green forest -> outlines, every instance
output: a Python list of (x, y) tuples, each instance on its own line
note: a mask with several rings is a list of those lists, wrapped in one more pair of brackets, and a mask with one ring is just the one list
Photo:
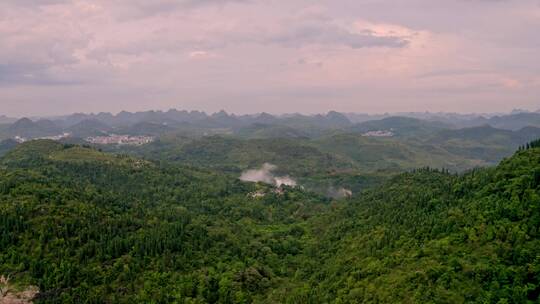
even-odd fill
[(265, 184), (244, 183), (225, 174), (191, 166), (145, 160), (126, 155), (105, 153), (89, 147), (39, 140), (18, 145), (0, 160), (0, 274), (8, 275), (14, 290), (36, 285), (39, 290), (34, 303), (538, 303), (540, 295), (540, 141), (529, 143), (495, 167), (472, 170), (459, 174), (443, 169), (422, 168), (399, 174), (348, 199), (335, 200), (295, 187), (278, 189)]

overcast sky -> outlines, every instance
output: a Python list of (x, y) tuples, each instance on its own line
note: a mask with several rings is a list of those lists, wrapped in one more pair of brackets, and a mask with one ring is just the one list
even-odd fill
[(270, 112), (274, 113), (295, 112), (314, 113), (334, 110), (347, 112), (430, 111), (481, 112), (508, 111), (514, 108), (537, 110), (540, 106), (540, 0), (213, 0), (0, 0), (0, 113), (15, 116), (63, 114), (77, 112), (164, 109), (173, 108), (214, 112), (222, 109), (236, 113)]

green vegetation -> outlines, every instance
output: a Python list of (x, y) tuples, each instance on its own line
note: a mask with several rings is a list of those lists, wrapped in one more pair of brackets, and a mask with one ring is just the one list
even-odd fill
[[(461, 175), (426, 168), (398, 175), (350, 200), (332, 201), (300, 189), (285, 188), (282, 193), (266, 185), (243, 183), (229, 176), (203, 169), (141, 160), (129, 156), (104, 153), (90, 148), (44, 141), (37, 141), (19, 145), (0, 161), (0, 274), (8, 275), (18, 286), (35, 285), (41, 288), (35, 302), (43, 303), (394, 303), (538, 303), (540, 293), (540, 141), (532, 142), (494, 168), (473, 170)], [(274, 151), (277, 163), (281, 151), (265, 146), (260, 152)], [(194, 155), (201, 152), (190, 146)]]
[(276, 174), (280, 175), (290, 175), (296, 179), (303, 185), (311, 190), (319, 190), (320, 194), (324, 194), (328, 188), (335, 185), (346, 186), (357, 184), (354, 190), (358, 190), (362, 187), (372, 184), (376, 181), (389, 175), (388, 173), (372, 172), (366, 172), (359, 176), (357, 172), (358, 166), (352, 160), (334, 153), (323, 152), (307, 140), (283, 138), (265, 139), (252, 139), (246, 140), (228, 136), (208, 136), (196, 139), (184, 138), (165, 138), (143, 147), (132, 147), (112, 148), (112, 151), (120, 151), (170, 164), (172, 163), (207, 168), (227, 174), (236, 179), (245, 169), (258, 168), (265, 163), (271, 163), (278, 167)]
[[(418, 135), (410, 134), (406, 137), (368, 137), (358, 133), (349, 133), (336, 130), (314, 138), (303, 136), (287, 127), (255, 125), (251, 130), (250, 136), (242, 137), (243, 132), (232, 135), (221, 135), (193, 137), (178, 135), (163, 136), (153, 143), (140, 147), (103, 147), (109, 151), (125, 153), (153, 160), (206, 168), (229, 174), (234, 178), (239, 176), (242, 171), (259, 167), (265, 163), (272, 163), (278, 167), (278, 174), (289, 175), (298, 180), (300, 184), (312, 191), (325, 194), (329, 188), (345, 187), (357, 193), (376, 184), (396, 174), (424, 166), (448, 169), (453, 172), (462, 172), (469, 169), (495, 164), (505, 157), (510, 155), (522, 144), (540, 135), (540, 129), (532, 128), (518, 132), (483, 127), (455, 130), (440, 130), (425, 138)], [(401, 122), (401, 120), (387, 120), (391, 122)]]
[[(142, 147), (133, 147), (114, 145), (98, 146), (106, 151), (127, 154), (164, 163), (200, 167), (221, 172), (235, 178), (245, 170), (259, 167), (264, 163), (271, 163), (278, 166), (277, 174), (290, 175), (308, 190), (326, 194), (332, 189), (347, 188), (357, 193), (381, 182), (396, 174), (424, 166), (448, 169), (453, 172), (462, 172), (469, 169), (496, 164), (502, 159), (510, 155), (521, 145), (540, 136), (540, 128), (534, 127), (539, 113), (524, 113), (490, 118), (449, 115), (415, 115), (424, 119), (396, 116), (353, 124), (346, 115), (337, 112), (308, 116), (299, 114), (275, 116), (265, 113), (253, 115), (230, 115), (223, 111), (210, 115), (204, 113), (171, 110), (166, 112), (154, 111), (132, 113), (124, 112), (114, 115), (109, 113), (89, 114), (75, 114), (50, 120), (34, 121), (24, 118), (10, 124), (0, 125), (0, 138), (14, 138), (18, 136), (27, 139), (58, 135), (65, 131), (71, 135), (60, 140), (65, 143), (86, 144), (85, 137), (92, 136), (118, 134), (155, 136), (157, 141)], [(13, 141), (0, 142), (0, 156), (14, 147)], [(391, 137), (362, 136), (371, 131), (369, 135), (394, 135)], [(490, 125), (500, 125), (509, 129), (496, 129)], [(527, 127), (519, 128), (525, 123)], [(462, 126), (477, 126), (468, 128)]]
[[(179, 167), (165, 168), (125, 156), (116, 156), (89, 149), (46, 141), (35, 141), (20, 146), (6, 156), (2, 162), (4, 167), (0, 172), (0, 273), (10, 274), (16, 280), (40, 286), (39, 303), (101, 303), (105, 302), (138, 303), (158, 302), (162, 303), (191, 298), (193, 302), (250, 302), (261, 298), (282, 280), (293, 276), (298, 265), (294, 257), (301, 251), (300, 242), (306, 220), (327, 207), (326, 199), (289, 188), (283, 195), (274, 194), (269, 188), (247, 184), (209, 172)], [(269, 193), (264, 198), (252, 199), (248, 194), (259, 188)]]
[(310, 293), (304, 294), (305, 299), (320, 299), (342, 303), (359, 303), (363, 302), (388, 303), (537, 303), (540, 290), (540, 258), (540, 236), (538, 232), (540, 208), (540, 149), (523, 150), (494, 169), (475, 170), (462, 176), (426, 169), (400, 175), (387, 184), (367, 192), (359, 199), (343, 206), (339, 212), (326, 215), (312, 227), (327, 227), (324, 234), (313, 242), (326, 253), (314, 255), (320, 259), (317, 268), (308, 270), (305, 277), (310, 283)]
[(1, 141), (0, 142), (0, 157), (7, 153), (16, 147), (18, 143), (15, 140), (9, 139)]

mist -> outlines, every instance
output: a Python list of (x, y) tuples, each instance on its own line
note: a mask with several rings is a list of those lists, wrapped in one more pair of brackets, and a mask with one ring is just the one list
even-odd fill
[(327, 196), (335, 199), (339, 199), (352, 197), (353, 193), (351, 190), (341, 187), (337, 188), (333, 187), (330, 187), (327, 191)]
[(297, 186), (297, 182), (289, 176), (275, 176), (273, 172), (277, 169), (277, 166), (269, 163), (265, 163), (258, 169), (252, 169), (244, 171), (241, 175), (240, 180), (247, 182), (260, 182), (272, 185), (277, 187), (284, 186), (282, 185), (293, 187)]

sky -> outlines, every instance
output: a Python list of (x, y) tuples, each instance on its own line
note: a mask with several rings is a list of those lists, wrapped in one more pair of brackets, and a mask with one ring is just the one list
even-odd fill
[(0, 115), (21, 116), (66, 114), (76, 112), (163, 110), (171, 108), (212, 112), (222, 110), (239, 114), (263, 112), (276, 113), (321, 113), (329, 111), (378, 113), (408, 111), (483, 112), (502, 112), (517, 109), (540, 110), (540, 0), (169, 0), (1, 0), (0, 5)]

